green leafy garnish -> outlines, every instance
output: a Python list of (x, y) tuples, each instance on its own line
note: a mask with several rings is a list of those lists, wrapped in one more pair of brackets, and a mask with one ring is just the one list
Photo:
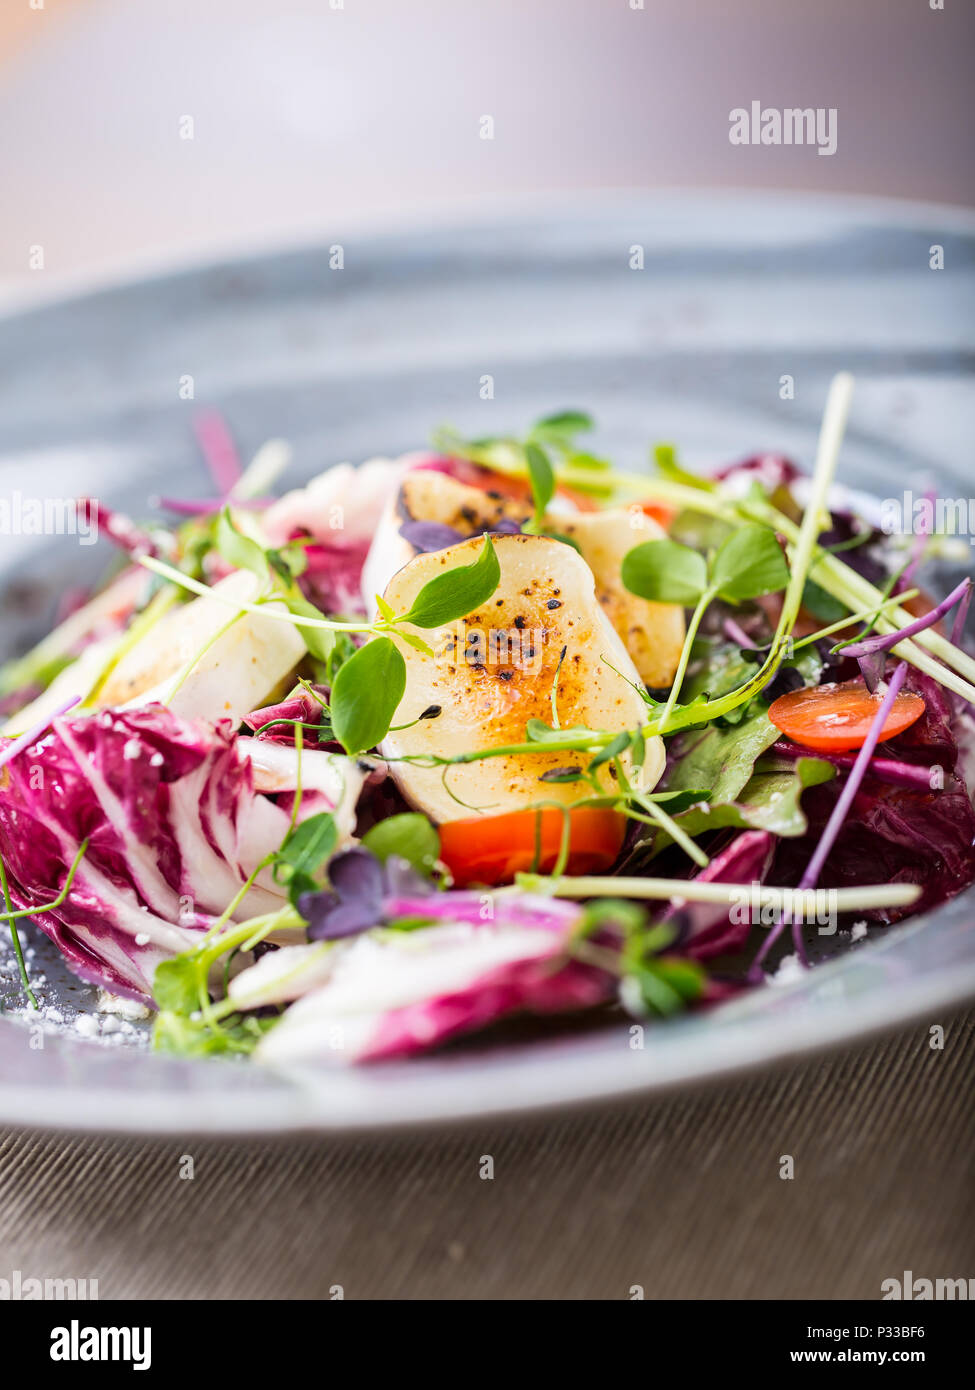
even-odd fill
[(381, 820), (362, 837), (362, 844), (384, 863), (392, 854), (405, 860), (420, 872), (426, 875), (432, 874), (440, 854), (440, 836), (425, 815), (418, 813), (404, 813)]
[(621, 572), (624, 585), (640, 597), (657, 601), (695, 604), (669, 695), (660, 722), (664, 732), (679, 697), (690, 656), (704, 612), (717, 596), (734, 603), (755, 599), (788, 586), (789, 571), (774, 533), (767, 527), (752, 522), (737, 529), (726, 538), (708, 562), (695, 551), (670, 540), (647, 541), (625, 554)]
[(719, 548), (710, 567), (709, 581), (721, 598), (737, 603), (755, 599), (781, 590), (788, 584), (789, 571), (780, 546), (769, 528), (756, 524), (748, 524), (733, 532)]
[(403, 656), (389, 637), (375, 637), (339, 667), (332, 687), (330, 705), (332, 726), (335, 736), (350, 755), (374, 748), (387, 734), (406, 687), (406, 666)]
[(269, 578), (269, 559), (264, 547), (255, 539), (243, 532), (228, 507), (224, 507), (218, 516), (214, 540), (216, 548), (220, 554), (233, 568), (250, 571), (263, 581)]
[(809, 577), (803, 591), (802, 606), (811, 616), (826, 624), (837, 622), (846, 617), (848, 611), (845, 604), (836, 599)]
[[(621, 976), (621, 996), (632, 1013), (667, 1016), (680, 1011), (702, 996), (707, 980), (705, 971), (697, 962), (665, 953), (674, 941), (675, 929), (670, 923), (649, 921), (646, 910), (636, 903), (622, 899), (597, 899), (584, 907), (572, 948), (574, 954)], [(603, 932), (623, 937), (617, 954), (593, 943), (592, 937)]]
[(292, 828), (274, 857), (273, 872), (276, 882), (287, 888), (290, 902), (295, 906), (300, 895), (321, 888), (324, 869), (337, 843), (338, 834), (333, 815), (327, 811), (309, 817)]
[[(804, 835), (809, 827), (801, 806), (802, 793), (808, 788), (832, 780), (837, 771), (828, 761), (809, 757), (787, 763), (776, 760), (760, 760), (752, 774), (733, 800), (725, 801), (713, 796), (708, 805), (691, 807), (675, 816), (675, 825), (692, 838), (720, 829), (731, 828), (767, 830), (778, 837), (789, 838)], [(653, 839), (652, 858), (670, 843), (666, 831), (661, 831)]]
[(408, 623), (424, 629), (432, 629), (451, 623), (472, 613), (493, 595), (500, 581), (500, 566), (490, 536), (485, 534), (480, 554), (472, 564), (448, 570), (429, 581), (422, 587), (408, 612), (398, 619), (398, 623)]
[(706, 492), (712, 492), (716, 490), (714, 483), (685, 469), (677, 462), (676, 448), (672, 444), (660, 443), (653, 448), (653, 459), (659, 474), (670, 481)]
[(594, 427), (594, 422), (591, 416), (584, 412), (571, 410), (566, 410), (548, 415), (535, 422), (530, 431), (530, 437), (552, 439), (566, 445), (570, 444), (576, 434), (591, 431)]
[(153, 1046), (158, 1052), (183, 1057), (209, 1057), (217, 1055), (249, 1055), (265, 1034), (278, 1022), (278, 1018), (238, 1015), (218, 1024), (199, 1013), (195, 1017), (160, 1008), (153, 1029)]
[(621, 577), (625, 588), (638, 596), (652, 601), (679, 604), (687, 606), (697, 603), (707, 586), (707, 566), (704, 557), (694, 550), (668, 539), (646, 541), (628, 551), (622, 562)]
[(547, 454), (541, 446), (533, 442), (528, 442), (525, 447), (525, 455), (528, 468), (534, 507), (534, 513), (530, 528), (536, 532), (541, 531), (545, 513), (555, 492), (555, 475)]

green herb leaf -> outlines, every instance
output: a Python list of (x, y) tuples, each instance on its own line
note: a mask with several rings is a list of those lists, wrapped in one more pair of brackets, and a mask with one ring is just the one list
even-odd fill
[[(693, 838), (711, 831), (729, 828), (766, 830), (780, 837), (791, 838), (803, 835), (809, 826), (801, 807), (802, 792), (807, 788), (831, 780), (836, 774), (835, 768), (824, 759), (800, 758), (794, 764), (787, 762), (766, 764), (764, 759), (733, 800), (724, 801), (713, 798), (706, 807), (694, 806), (674, 816), (675, 823)], [(661, 830), (653, 839), (653, 857), (670, 843), (670, 837)]]
[(264, 549), (258, 542), (241, 531), (235, 521), (229, 507), (224, 507), (219, 516), (216, 527), (215, 544), (220, 555), (235, 569), (252, 571), (260, 580), (267, 580), (269, 573), (269, 561)]
[(723, 598), (736, 602), (753, 599), (785, 588), (789, 580), (789, 571), (781, 549), (771, 529), (757, 524), (746, 524), (732, 533), (715, 554), (709, 580)]
[(398, 638), (411, 648), (418, 651), (427, 656), (432, 656), (435, 654), (430, 645), (414, 634), (400, 630), (396, 633)]
[[(331, 656), (336, 644), (338, 634), (325, 628), (309, 628), (303, 627), (297, 629), (310, 654), (320, 661), (327, 662)], [(300, 617), (321, 618), (325, 616), (317, 607), (304, 597), (297, 585), (293, 585), (281, 598), (290, 612)]]
[(658, 472), (662, 477), (682, 485), (709, 492), (715, 492), (715, 484), (683, 468), (677, 461), (676, 449), (672, 444), (660, 443), (653, 448), (653, 457)]
[(205, 983), (205, 967), (196, 951), (192, 950), (158, 963), (153, 979), (153, 998), (161, 1010), (190, 1014), (199, 1008), (201, 983)]
[(633, 735), (630, 731), (624, 731), (618, 734), (593, 757), (588, 766), (588, 771), (592, 773), (612, 759), (621, 755), (631, 744)]
[(627, 899), (600, 898), (583, 904), (581, 917), (575, 932), (585, 938), (606, 927), (612, 927), (622, 931), (628, 937), (645, 930), (648, 912), (642, 903)]
[(554, 494), (555, 488), (555, 475), (547, 455), (539, 445), (529, 442), (525, 447), (526, 462), (528, 467), (534, 507), (534, 524), (536, 528), (540, 525), (545, 512)]
[(288, 588), (307, 569), (308, 561), (307, 551), (304, 546), (296, 543), (291, 543), (279, 548), (270, 548), (265, 552), (268, 564)]
[(330, 703), (332, 725), (335, 735), (350, 755), (375, 747), (385, 736), (405, 691), (406, 669), (404, 658), (389, 637), (377, 637), (363, 646), (339, 668), (332, 687)]
[(689, 548), (667, 539), (646, 541), (632, 549), (624, 557), (621, 569), (623, 584), (630, 592), (648, 600), (681, 604), (687, 606), (697, 603), (707, 586), (707, 567), (703, 556)]
[(735, 727), (725, 728), (713, 723), (700, 730), (684, 733), (669, 746), (671, 763), (663, 790), (680, 791), (703, 787), (711, 788), (711, 802), (730, 801), (737, 796), (753, 773), (755, 762), (781, 735), (769, 719), (766, 711), (762, 709)]
[(377, 608), (382, 617), (388, 622), (395, 620), (395, 613), (392, 607), (382, 596), (377, 593), (375, 597)]
[(701, 996), (706, 980), (705, 972), (697, 962), (672, 956), (643, 961), (630, 972), (638, 982), (643, 1003), (650, 1011), (665, 1016), (681, 1011), (689, 1003)]
[(295, 904), (302, 893), (320, 889), (324, 869), (337, 843), (338, 834), (333, 815), (328, 812), (321, 812), (301, 822), (290, 831), (275, 858), (273, 872), (275, 880), (287, 888), (290, 901)]
[(527, 721), (525, 728), (527, 741), (542, 743), (555, 740), (572, 740), (576, 738), (583, 745), (594, 736), (593, 731), (583, 726), (573, 726), (569, 728), (555, 728), (539, 718), (532, 718)]
[(591, 416), (583, 412), (570, 410), (549, 414), (536, 422), (531, 429), (531, 435), (536, 437), (555, 436), (563, 438), (573, 436), (578, 433), (591, 431), (594, 427), (594, 422)]
[(170, 1055), (185, 1057), (201, 1057), (225, 1054), (248, 1054), (252, 1052), (263, 1035), (280, 1020), (273, 1016), (260, 1018), (236, 1016), (235, 1021), (212, 1025), (203, 1018), (192, 1018), (162, 1008), (157, 1015), (153, 1030), (153, 1046), (155, 1050)]
[(425, 629), (437, 628), (471, 614), (494, 594), (500, 580), (500, 566), (490, 535), (485, 535), (481, 551), (477, 559), (470, 565), (448, 570), (432, 579), (422, 587), (409, 611), (397, 620)]
[(431, 876), (440, 854), (440, 838), (437, 831), (424, 814), (416, 813), (404, 813), (381, 820), (362, 837), (362, 844), (384, 863), (392, 854), (405, 860), (421, 873)]
[(837, 622), (846, 617), (849, 611), (846, 605), (835, 598), (810, 578), (807, 578), (803, 591), (802, 606), (812, 616), (825, 624)]

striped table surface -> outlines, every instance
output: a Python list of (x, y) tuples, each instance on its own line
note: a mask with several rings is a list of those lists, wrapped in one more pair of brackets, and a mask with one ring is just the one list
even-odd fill
[(120, 1141), (15, 1132), (0, 1132), (0, 1277), (97, 1279), (100, 1298), (330, 1298), (339, 1287), (346, 1298), (468, 1299), (628, 1299), (638, 1287), (646, 1298), (879, 1298), (885, 1277), (967, 1277), (975, 1256), (972, 1075), (975, 1011), (944, 1020), (944, 1047), (933, 1047), (928, 1021), (865, 1047), (737, 1083), (634, 1106), (394, 1138), (265, 1143)]

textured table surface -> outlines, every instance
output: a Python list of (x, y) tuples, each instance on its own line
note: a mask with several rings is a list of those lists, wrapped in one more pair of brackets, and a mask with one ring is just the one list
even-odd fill
[[(0, 1276), (98, 1278), (101, 1298), (328, 1298), (339, 1285), (347, 1298), (627, 1298), (638, 1284), (647, 1298), (879, 1298), (881, 1281), (910, 1269), (919, 1277), (968, 1277), (975, 1269), (975, 1184), (973, 1180), (975, 1011), (952, 1019), (932, 1020), (869, 1046), (723, 1087), (616, 1110), (589, 1111), (512, 1127), (497, 1124), (390, 1139), (266, 1144), (124, 1142), (0, 1132)], [(931, 1048), (930, 1024), (944, 1026), (944, 1047)], [(781, 1177), (786, 1155), (793, 1159), (793, 1179)]]

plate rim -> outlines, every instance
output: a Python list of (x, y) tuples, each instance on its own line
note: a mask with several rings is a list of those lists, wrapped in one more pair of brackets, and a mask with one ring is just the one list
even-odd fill
[[(60, 1115), (36, 1118), (36, 1090), (0, 1079), (0, 1123), (56, 1132), (153, 1135), (194, 1134), (217, 1137), (375, 1134), (564, 1113), (588, 1107), (656, 1099), (677, 1090), (712, 1085), (731, 1077), (781, 1068), (803, 1057), (828, 1053), (870, 1037), (897, 1032), (936, 1008), (955, 1013), (975, 997), (975, 953), (963, 968), (945, 968), (923, 979), (923, 990), (897, 991), (898, 1008), (891, 1010), (892, 994), (872, 996), (869, 1009), (850, 1014), (824, 1042), (822, 1026), (799, 1028), (781, 1048), (748, 1056), (748, 1048), (714, 1057), (705, 1072), (681, 1075), (678, 1067), (662, 1079), (638, 1074), (624, 1083), (602, 1080), (575, 1094), (476, 1102), (456, 1113), (423, 1112), (366, 1119), (323, 1113), (321, 1105), (305, 1118), (280, 1119), (288, 1106), (262, 1117), (257, 1110), (272, 1094), (252, 1091), (236, 1118), (212, 1109), (213, 1096), (187, 1091), (188, 1116), (177, 1091), (146, 1092), (135, 1116), (129, 1090), (88, 1088), (77, 1098), (61, 1087), (47, 1090), (61, 1106)], [(369, 222), (356, 234), (367, 251), (418, 236), (518, 228), (567, 214), (585, 197), (587, 217), (593, 221), (668, 205), (686, 211), (743, 202), (800, 210), (804, 203), (844, 224), (859, 217), (878, 227), (938, 227), (975, 237), (975, 208), (861, 194), (813, 194), (805, 191), (670, 187), (646, 191), (631, 187), (522, 195), (460, 210), (456, 216), (431, 225), (422, 217), (379, 226)], [(304, 235), (299, 239), (175, 261), (155, 258), (148, 268), (125, 264), (105, 278), (85, 273), (84, 284), (55, 283), (47, 293), (0, 307), (0, 320), (5, 328), (33, 315), (145, 286), (160, 286), (177, 279), (259, 266), (278, 259), (313, 254), (322, 242)], [(931, 929), (931, 913), (897, 929), (898, 937)], [(497, 1075), (519, 1070), (524, 1045), (518, 1045)], [(953, 901), (975, 902), (975, 887)], [(884, 941), (865, 943), (861, 950), (884, 949)], [(58, 1040), (71, 1049), (85, 1044), (77, 1039)], [(220, 1062), (197, 1062), (195, 1067), (231, 1066)], [(162, 1113), (142, 1114), (154, 1104)], [(97, 1107), (97, 1124), (87, 1117)]]

